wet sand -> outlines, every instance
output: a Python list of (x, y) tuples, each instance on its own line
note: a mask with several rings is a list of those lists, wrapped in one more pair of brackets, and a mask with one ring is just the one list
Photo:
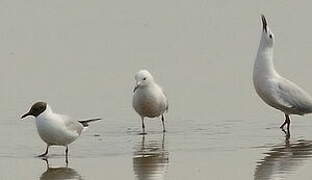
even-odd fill
[(15, 149), (16, 145), (6, 146), (2, 143), (0, 154), (0, 165), (3, 179), (102, 179), (106, 177), (113, 179), (143, 179), (147, 180), (166, 179), (232, 179), (272, 179), (276, 178), (285, 179), (309, 179), (311, 174), (309, 168), (312, 164), (312, 141), (304, 139), (303, 135), (293, 137), (287, 141), (278, 127), (269, 129), (261, 128), (258, 132), (250, 130), (246, 127), (241, 128), (234, 124), (227, 131), (242, 131), (236, 137), (228, 132), (222, 132), (222, 128), (217, 132), (206, 133), (222, 125), (217, 123), (216, 127), (210, 127), (207, 122), (206, 127), (202, 124), (200, 129), (191, 127), (188, 131), (181, 131), (162, 133), (159, 121), (149, 122), (150, 132), (146, 135), (139, 135), (140, 129), (128, 130), (117, 135), (106, 131), (101, 134), (101, 128), (96, 126), (90, 127), (80, 139), (70, 146), (69, 164), (66, 166), (63, 147), (53, 147), (47, 159), (49, 164), (44, 160), (34, 156), (44, 150), (44, 145), (30, 127), (29, 133), (25, 133), (22, 139), (30, 143), (20, 142), (25, 145)]

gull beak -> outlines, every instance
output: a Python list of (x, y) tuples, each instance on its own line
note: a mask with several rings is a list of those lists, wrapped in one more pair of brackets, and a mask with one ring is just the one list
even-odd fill
[(267, 23), (266, 19), (264, 15), (261, 15), (262, 22), (263, 26), (263, 32), (264, 30), (267, 34)]
[(30, 115), (33, 115), (29, 112), (25, 113), (25, 114), (21, 116), (21, 120), (22, 119)]
[(138, 82), (133, 90), (134, 93), (140, 85), (142, 83)]
[(135, 92), (137, 90), (138, 86), (135, 86), (134, 90), (133, 88), (133, 92)]

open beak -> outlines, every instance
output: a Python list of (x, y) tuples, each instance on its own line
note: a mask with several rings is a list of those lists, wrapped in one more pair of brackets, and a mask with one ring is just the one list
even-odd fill
[(29, 113), (31, 112), (27, 112), (27, 113), (21, 116), (21, 120), (22, 119), (32, 114)]
[(262, 22), (263, 26), (263, 32), (264, 30), (267, 34), (267, 23), (266, 19), (264, 15), (261, 15)]

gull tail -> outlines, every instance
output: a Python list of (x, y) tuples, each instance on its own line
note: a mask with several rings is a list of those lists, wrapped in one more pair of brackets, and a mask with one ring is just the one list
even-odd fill
[(90, 122), (93, 122), (101, 120), (101, 118), (92, 118), (94, 119), (90, 119), (78, 121), (80, 123), (84, 126), (82, 127), (88, 127)]

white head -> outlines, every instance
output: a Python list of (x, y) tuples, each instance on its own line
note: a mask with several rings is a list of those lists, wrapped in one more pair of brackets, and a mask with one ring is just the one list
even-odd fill
[(261, 40), (262, 41), (262, 45), (266, 46), (267, 47), (273, 47), (274, 41), (274, 36), (269, 27), (268, 26), (266, 19), (264, 15), (261, 15), (262, 22), (263, 28)]
[(136, 84), (135, 89), (134, 87), (134, 92), (135, 92), (137, 88), (147, 86), (152, 83), (154, 82), (153, 76), (146, 70), (141, 70), (137, 72), (135, 76)]

